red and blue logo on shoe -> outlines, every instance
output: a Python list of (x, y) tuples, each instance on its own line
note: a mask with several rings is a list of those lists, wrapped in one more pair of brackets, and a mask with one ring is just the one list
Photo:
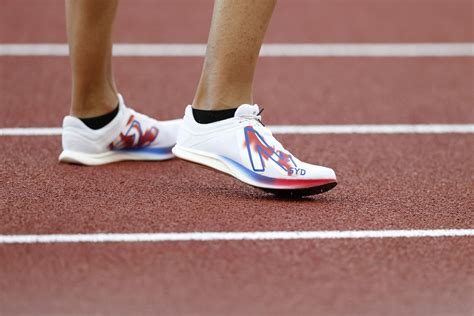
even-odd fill
[(259, 133), (251, 126), (244, 127), (245, 143), (253, 171), (258, 172), (264, 172), (266, 167), (266, 162), (272, 162), (285, 171), (289, 175), (303, 175), (307, 172), (303, 169), (298, 168), (292, 156), (281, 151), (276, 150), (274, 146), (270, 146), (265, 140), (263, 136)]
[(108, 147), (112, 150), (119, 150), (136, 149), (143, 148), (147, 147), (153, 143), (157, 137), (159, 132), (157, 128), (153, 126), (143, 132), (140, 122), (136, 120), (132, 114), (127, 123), (128, 128), (126, 132), (119, 135), (118, 139), (111, 143)]
[(112, 142), (109, 146), (110, 150), (124, 151), (145, 152), (149, 153), (164, 154), (170, 154), (173, 146), (164, 148), (158, 147), (150, 147), (151, 144), (157, 139), (159, 132), (158, 128), (154, 126), (143, 131), (143, 130), (139, 121), (135, 119), (134, 115), (131, 115), (127, 123), (128, 128), (125, 133), (121, 133), (116, 140)]

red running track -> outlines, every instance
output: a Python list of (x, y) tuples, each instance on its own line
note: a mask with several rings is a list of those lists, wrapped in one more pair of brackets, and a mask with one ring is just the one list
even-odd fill
[(0, 157), (4, 167), (1, 171), (2, 179), (7, 179), (4, 188), (0, 192), (0, 200), (4, 206), (0, 223), (0, 233), (18, 233), (27, 234), (46, 233), (220, 231), (406, 229), (457, 228), (474, 226), (471, 191), (474, 165), (470, 160), (470, 152), (464, 149), (473, 146), (474, 136), (442, 135), (392, 135), (382, 136), (370, 135), (310, 136), (282, 135), (278, 138), (302, 159), (333, 167), (338, 172), (339, 186), (329, 193), (300, 201), (282, 200), (242, 184), (224, 175), (179, 160), (157, 163), (139, 163), (127, 162), (92, 168), (58, 164), (56, 160), (60, 152), (60, 137), (4, 137), (0, 145)]
[[(265, 108), (264, 121), (269, 124), (372, 124), (469, 123), (474, 122), (472, 78), (474, 78), (474, 58), (274, 58), (261, 58), (257, 71), (255, 101)], [(0, 110), (2, 114), (2, 127), (48, 127), (61, 125), (63, 116), (68, 113), (70, 86), (70, 75), (67, 57), (2, 57), (0, 63), (4, 80), (0, 88)], [(116, 58), (114, 63), (118, 86), (129, 104), (139, 110), (163, 119), (181, 117), (187, 104), (192, 101), (202, 65), (202, 58), (133, 58)], [(47, 107), (48, 111), (37, 111), (38, 107)], [(176, 86), (180, 92), (176, 95)]]
[[(474, 30), (472, 26), (472, 15), (473, 5), (471, 0), (283, 0), (279, 0), (265, 41), (283, 43), (352, 42), (472, 42), (474, 38)], [(162, 42), (169, 43), (206, 43), (212, 10), (212, 0), (162, 0), (158, 2), (151, 0), (121, 0), (116, 29), (116, 38), (117, 42), (138, 43)], [(54, 43), (66, 41), (64, 12), (63, 2), (54, 0), (0, 0), (0, 22), (7, 27), (0, 27), (0, 42), (23, 43), (36, 43), (41, 42)]]
[(5, 315), (32, 315), (45, 314), (70, 315), (292, 315), (472, 315), (472, 263), (474, 259), (473, 238), (453, 238), (449, 239), (406, 239), (372, 240), (239, 242), (131, 244), (0, 246), (1, 270), (0, 287), (8, 291), (0, 296), (0, 310)]

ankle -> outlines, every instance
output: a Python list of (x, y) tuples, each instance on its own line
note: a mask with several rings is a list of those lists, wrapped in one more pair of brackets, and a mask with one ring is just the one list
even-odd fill
[(238, 87), (234, 84), (224, 84), (219, 87), (211, 89), (200, 84), (197, 91), (194, 99), (192, 103), (192, 108), (200, 110), (206, 110), (211, 111), (232, 109), (244, 104), (253, 104), (253, 100), (251, 88), (245, 87)]
[(193, 108), (192, 110), (194, 119), (197, 123), (203, 124), (207, 124), (216, 122), (228, 119), (234, 117), (237, 108), (221, 110), (202, 110)]
[(81, 118), (87, 118), (100, 116), (109, 113), (115, 109), (116, 109), (118, 102), (118, 98), (116, 92), (109, 92), (107, 93), (90, 93), (78, 95), (73, 95), (70, 114), (73, 116)]
[(116, 108), (112, 111), (106, 114), (94, 117), (88, 118), (79, 118), (83, 123), (91, 129), (96, 130), (100, 129), (104, 127), (114, 120), (113, 119), (117, 116), (117, 115), (119, 111), (119, 107), (117, 103)]
[(223, 98), (205, 98), (201, 99), (199, 98), (195, 98), (192, 104), (193, 109), (211, 111), (218, 111), (223, 110), (234, 109), (238, 107), (243, 104), (253, 104), (253, 101), (251, 97), (245, 97), (241, 97)]

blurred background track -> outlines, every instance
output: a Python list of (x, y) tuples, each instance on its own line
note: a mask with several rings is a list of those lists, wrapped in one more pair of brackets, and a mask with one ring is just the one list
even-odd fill
[[(340, 184), (332, 192), (298, 201), (279, 199), (214, 172), (177, 160), (159, 163), (127, 162), (94, 168), (57, 164), (60, 148), (60, 136), (0, 136), (0, 235), (42, 234), (240, 231), (292, 231), (474, 228), (472, 189), (474, 134), (278, 135), (283, 144), (303, 160), (335, 168)], [(266, 241), (238, 241), (82, 244), (0, 244), (0, 315), (446, 315), (473, 315), (474, 309), (473, 237)], [(255, 100), (265, 108), (264, 123), (273, 125), (358, 124), (474, 124), (474, 58), (466, 57), (371, 58), (367, 57), (263, 57), (256, 73)], [(278, 4), (265, 43), (474, 43), (473, 0), (281, 0)], [(69, 112), (70, 72), (67, 57), (36, 57), (0, 56), (0, 128), (59, 127), (63, 116)], [(128, 103), (139, 111), (164, 119), (182, 116), (185, 105), (192, 100), (202, 64), (201, 57), (118, 57), (113, 61), (118, 84)], [(212, 0), (121, 0), (115, 35), (117, 43), (205, 43), (212, 12)], [(53, 0), (0, 0), (0, 43), (65, 43), (64, 2)]]

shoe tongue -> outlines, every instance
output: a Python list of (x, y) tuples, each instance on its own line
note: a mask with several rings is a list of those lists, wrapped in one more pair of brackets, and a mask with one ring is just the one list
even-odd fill
[(257, 115), (259, 113), (259, 109), (258, 105), (242, 104), (237, 109), (234, 115), (234, 117), (238, 117), (247, 116)]

